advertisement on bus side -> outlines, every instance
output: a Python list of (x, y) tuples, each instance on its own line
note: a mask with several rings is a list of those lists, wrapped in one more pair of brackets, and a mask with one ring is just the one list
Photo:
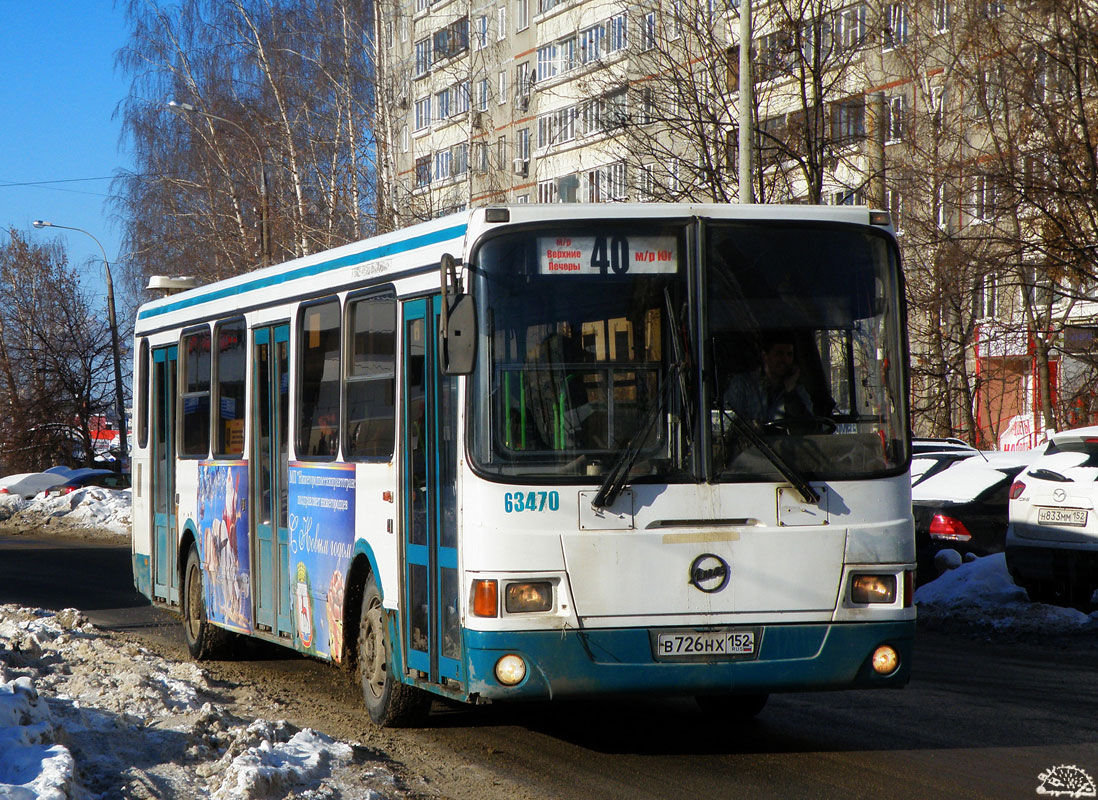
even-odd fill
[(288, 473), (288, 514), (291, 594), (293, 599), (297, 649), (340, 662), (342, 653), (344, 584), (354, 544), (355, 496), (355, 468), (353, 464), (323, 464), (290, 462)]

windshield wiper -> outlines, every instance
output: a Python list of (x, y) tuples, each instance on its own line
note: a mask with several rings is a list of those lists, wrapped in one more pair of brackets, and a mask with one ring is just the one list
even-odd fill
[(806, 502), (818, 505), (820, 501), (820, 495), (799, 472), (798, 472), (773, 449), (769, 445), (760, 433), (748, 422), (741, 417), (733, 409), (721, 409), (720, 413), (727, 416), (731, 422), (735, 432), (761, 452), (764, 456), (778, 471), (801, 495)]
[(1028, 475), (1041, 479), (1059, 482), (1072, 482), (1074, 481), (1058, 472), (1044, 468), (1038, 468), (1029, 471)]
[(605, 508), (613, 504), (625, 486), (627, 478), (653, 428), (668, 405), (668, 397), (673, 387), (678, 387), (687, 435), (687, 444), (692, 442), (692, 417), (688, 400), (686, 379), (684, 366), (686, 356), (679, 339), (680, 331), (668, 289), (664, 287), (664, 293), (666, 310), (671, 333), (671, 339), (674, 362), (670, 367), (658, 403), (651, 407), (645, 419), (609, 471), (599, 491), (593, 499), (591, 504), (594, 509)]

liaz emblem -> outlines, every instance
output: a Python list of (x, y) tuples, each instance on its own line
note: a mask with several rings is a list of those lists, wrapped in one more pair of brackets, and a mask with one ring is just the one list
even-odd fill
[(729, 565), (719, 556), (709, 553), (705, 553), (696, 557), (690, 565), (688, 583), (704, 593), (715, 593), (720, 591), (727, 585), (730, 575)]

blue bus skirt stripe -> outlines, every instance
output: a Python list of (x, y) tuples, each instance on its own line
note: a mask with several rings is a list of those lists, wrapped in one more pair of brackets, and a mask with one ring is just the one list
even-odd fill
[[(648, 629), (621, 629), (578, 631), (497, 632), (464, 631), (469, 673), (468, 693), (487, 699), (541, 699), (596, 694), (637, 693), (683, 695), (715, 693), (805, 691), (833, 689), (899, 687), (908, 682), (915, 627), (914, 621), (876, 623), (789, 625), (762, 626), (758, 657), (752, 660), (680, 662), (655, 661)], [(517, 653), (527, 661), (527, 676), (519, 686), (507, 688), (494, 679), (494, 665), (502, 654)], [(900, 654), (900, 668), (887, 678), (873, 672), (870, 662), (875, 648), (888, 643)]]

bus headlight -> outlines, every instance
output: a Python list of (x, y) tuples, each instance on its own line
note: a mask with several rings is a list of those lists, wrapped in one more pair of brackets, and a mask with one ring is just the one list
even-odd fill
[(524, 660), (517, 654), (507, 654), (500, 658), (495, 664), (495, 676), (500, 683), (506, 686), (515, 686), (522, 682), (526, 675), (526, 666)]
[(521, 613), (544, 612), (552, 610), (553, 606), (553, 597), (552, 584), (548, 581), (530, 581), (532, 582), (511, 583), (506, 586), (505, 593), (505, 608), (508, 613)]
[(896, 598), (897, 583), (895, 574), (880, 575), (868, 574), (859, 574), (852, 576), (850, 598), (854, 604), (892, 604)]

